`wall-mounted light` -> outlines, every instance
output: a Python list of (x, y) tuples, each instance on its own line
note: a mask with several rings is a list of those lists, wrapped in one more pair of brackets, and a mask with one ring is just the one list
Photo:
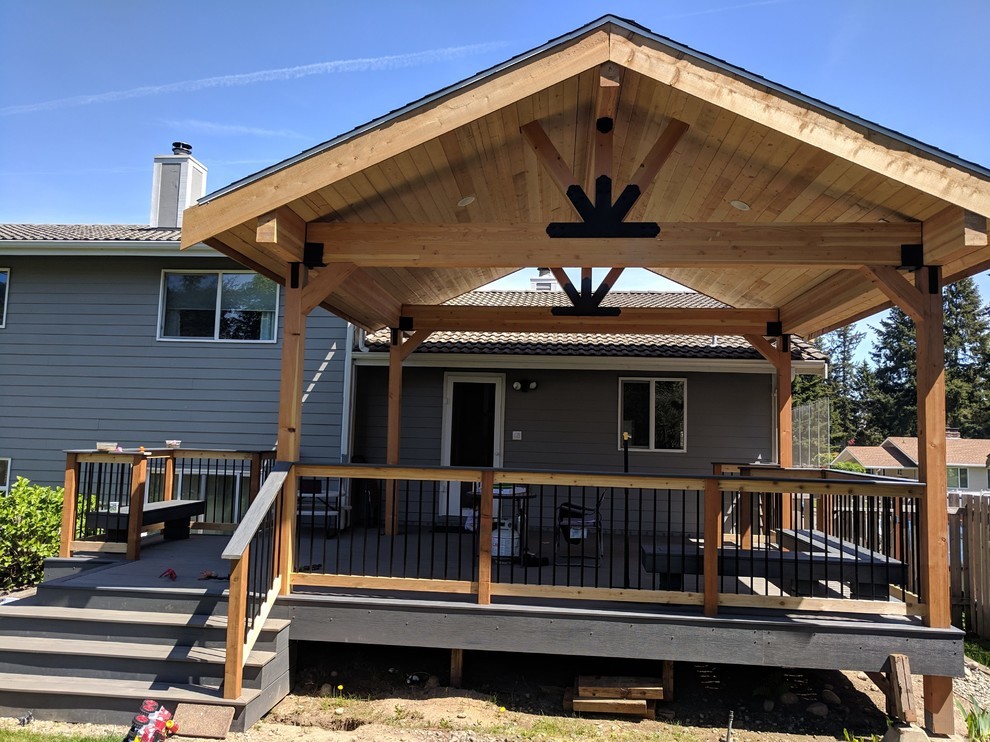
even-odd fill
[(538, 384), (536, 381), (521, 379), (513, 382), (512, 387), (515, 391), (526, 392), (538, 389)]

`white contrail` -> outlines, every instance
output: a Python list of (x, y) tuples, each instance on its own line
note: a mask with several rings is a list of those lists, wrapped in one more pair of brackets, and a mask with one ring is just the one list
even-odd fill
[(164, 120), (163, 123), (175, 129), (180, 129), (186, 131), (196, 131), (217, 134), (227, 134), (266, 137), (275, 137), (301, 139), (305, 137), (301, 133), (286, 129), (270, 129), (234, 124), (225, 124), (195, 119), (184, 119), (182, 120)]
[(8, 106), (0, 108), (0, 116), (6, 116), (52, 110), (171, 93), (197, 91), (212, 88), (241, 86), (264, 82), (296, 79), (307, 76), (345, 72), (363, 72), (403, 68), (438, 62), (486, 52), (504, 45), (503, 43), (489, 43), (442, 48), (407, 54), (340, 60), (248, 73), (219, 76), (96, 94), (75, 96), (31, 104)]
[(750, 2), (742, 4), (708, 9), (672, 15), (665, 16), (663, 20), (671, 20), (718, 13), (732, 11), (760, 6), (779, 4), (790, 0), (759, 0), (755, 2)]

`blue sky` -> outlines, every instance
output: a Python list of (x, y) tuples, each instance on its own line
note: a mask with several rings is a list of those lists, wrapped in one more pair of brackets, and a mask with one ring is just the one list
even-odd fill
[[(611, 12), (685, 44), (984, 166), (990, 165), (990, 60), (979, 32), (990, 27), (990, 1), (981, 0), (683, 0), (602, 3), (573, 0), (566, 2), (331, 2), (324, 0), (211, 0), (156, 2), (141, 0), (0, 0), (0, 222), (146, 223), (150, 210), (151, 160), (177, 139), (193, 143), (194, 155), (208, 166), (210, 191)], [(990, 279), (978, 279), (984, 296), (990, 295)], [(635, 288), (642, 284), (627, 278), (618, 288)]]

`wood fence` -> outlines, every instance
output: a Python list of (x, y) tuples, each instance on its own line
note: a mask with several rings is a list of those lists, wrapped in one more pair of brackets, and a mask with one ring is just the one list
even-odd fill
[(983, 638), (990, 638), (990, 495), (949, 493), (948, 501), (950, 565), (950, 578), (953, 624)]

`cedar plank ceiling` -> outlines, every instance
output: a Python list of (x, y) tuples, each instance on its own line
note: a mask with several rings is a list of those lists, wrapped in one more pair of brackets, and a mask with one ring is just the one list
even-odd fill
[[(746, 224), (925, 222), (926, 263), (943, 265), (943, 278), (953, 280), (988, 268), (987, 215), (990, 210), (990, 176), (986, 170), (858, 120), (724, 64), (693, 53), (628, 22), (608, 16), (569, 35), (208, 197), (184, 213), (183, 247), (202, 241), (282, 282), (287, 273), (286, 260), (256, 240), (257, 217), (285, 204), (305, 221), (376, 224), (546, 223), (579, 219), (520, 132), (520, 126), (538, 120), (578, 182), (588, 187), (594, 174), (593, 144), (600, 65), (610, 60), (622, 67), (613, 139), (614, 195), (626, 185), (672, 118), (691, 126), (625, 220), (667, 222), (729, 222)], [(779, 308), (785, 331), (810, 335), (834, 328), (890, 305), (887, 297), (856, 269), (762, 265), (716, 267), (700, 264), (696, 267), (643, 266), (736, 308)], [(438, 304), (525, 266), (475, 268), (362, 268), (354, 273), (323, 302), (328, 309), (370, 330), (382, 327), (405, 304)], [(735, 198), (751, 205), (744, 213), (727, 203)], [(465, 195), (477, 196), (469, 207), (456, 206)]]

